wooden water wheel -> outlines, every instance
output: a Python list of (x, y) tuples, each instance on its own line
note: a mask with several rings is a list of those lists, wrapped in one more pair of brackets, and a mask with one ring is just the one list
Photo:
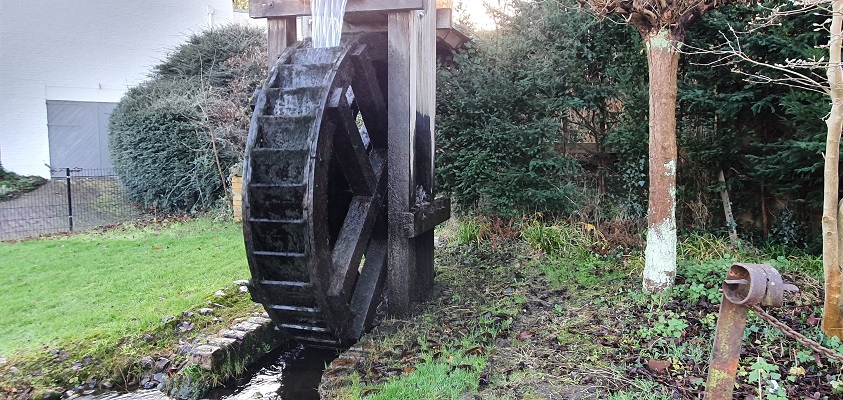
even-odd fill
[(256, 93), (255, 113), (251, 125), (244, 166), (244, 233), (251, 274), (250, 291), (254, 300), (262, 304), (277, 326), (302, 343), (313, 346), (340, 347), (359, 338), (373, 323), (387, 274), (387, 223), (385, 207), (387, 184), (387, 139), (386, 70), (387, 44), (385, 34), (369, 33), (349, 36), (339, 48), (313, 49), (305, 43), (295, 44), (286, 50), (272, 69), (266, 85)]

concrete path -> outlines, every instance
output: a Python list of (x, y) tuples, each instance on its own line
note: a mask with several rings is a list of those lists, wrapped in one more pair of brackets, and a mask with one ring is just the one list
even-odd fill
[[(65, 232), (70, 231), (67, 185), (65, 179), (53, 179), (36, 190), (11, 200), (0, 202), (0, 241), (14, 240), (46, 234)], [(92, 178), (75, 178), (71, 181), (73, 217), (73, 231), (79, 231), (105, 225), (113, 224), (139, 218), (141, 214), (121, 193), (117, 179), (113, 177), (94, 177)]]

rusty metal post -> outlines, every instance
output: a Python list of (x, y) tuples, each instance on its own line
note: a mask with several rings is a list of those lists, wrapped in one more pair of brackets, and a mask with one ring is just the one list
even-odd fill
[(723, 295), (711, 354), (705, 399), (712, 400), (730, 400), (734, 389), (736, 372), (739, 364), (740, 354), (749, 306), (760, 304), (768, 306), (778, 306), (782, 304), (784, 290), (797, 291), (795, 286), (784, 283), (778, 271), (770, 265), (734, 263), (731, 267), (722, 286)]

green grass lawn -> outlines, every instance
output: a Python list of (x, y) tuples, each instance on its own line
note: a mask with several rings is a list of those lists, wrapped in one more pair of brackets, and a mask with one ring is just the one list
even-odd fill
[(34, 349), (45, 344), (54, 344), (101, 338), (112, 341), (132, 332), (142, 331), (161, 323), (162, 316), (173, 315), (203, 305), (218, 288), (234, 289), (231, 281), (249, 278), (240, 226), (234, 223), (196, 220), (155, 226), (32, 240), (15, 243), (0, 243), (0, 356), (8, 356), (18, 351)]

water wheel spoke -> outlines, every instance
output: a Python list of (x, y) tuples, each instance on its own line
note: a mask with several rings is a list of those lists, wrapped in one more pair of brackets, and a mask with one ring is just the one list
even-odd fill
[(357, 96), (357, 102), (364, 122), (374, 147), (387, 148), (387, 125), (388, 121), (387, 108), (382, 89), (377, 78), (377, 74), (371, 60), (364, 55), (366, 45), (362, 45), (350, 53), (350, 57), (355, 68), (355, 78), (352, 86)]
[(355, 196), (352, 200), (337, 239), (332, 255), (333, 276), (328, 294), (329, 300), (333, 303), (339, 302), (346, 303), (350, 300), (351, 293), (358, 275), (358, 268), (368, 245), (381, 210), (386, 189), (385, 158), (384, 151), (372, 151), (371, 161), (378, 167), (377, 178), (378, 184), (373, 196)]
[(380, 210), (380, 204), (373, 204), (374, 196), (356, 196), (351, 202), (348, 213), (342, 227), (332, 255), (333, 276), (328, 295), (333, 301), (345, 302), (349, 300), (353, 286), (358, 274), (358, 269), (370, 237), (374, 223)]
[(334, 152), (341, 166), (352, 191), (356, 196), (365, 196), (372, 195), (376, 189), (376, 181), (375, 172), (367, 154), (366, 148), (357, 125), (351, 105), (354, 96), (349, 88), (335, 90), (326, 112), (335, 121), (337, 130), (334, 139)]
[(363, 332), (372, 326), (380, 296), (386, 277), (386, 266), (388, 243), (386, 233), (386, 222), (381, 215), (377, 224), (369, 245), (364, 264), (357, 281), (351, 303), (351, 311), (355, 317), (351, 325), (349, 335), (354, 338), (362, 336)]

